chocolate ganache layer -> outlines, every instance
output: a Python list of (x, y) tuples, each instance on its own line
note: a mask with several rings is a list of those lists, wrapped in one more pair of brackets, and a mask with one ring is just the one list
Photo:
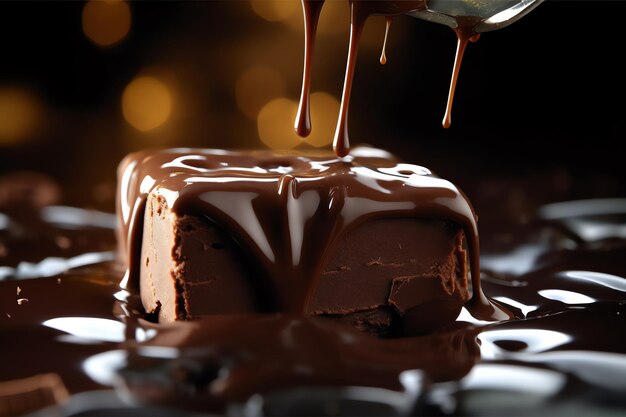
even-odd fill
[(157, 313), (160, 321), (182, 320), (210, 314), (262, 312), (302, 313), (336, 317), (372, 332), (386, 334), (399, 327), (421, 334), (453, 321), (469, 297), (465, 240), (469, 249), (472, 274), (472, 312), (486, 321), (510, 317), (487, 300), (480, 290), (476, 219), (470, 203), (454, 185), (419, 166), (401, 163), (384, 151), (361, 146), (348, 158), (339, 158), (328, 153), (311, 156), (263, 151), (241, 152), (181, 149), (140, 152), (129, 156), (120, 164), (118, 207), (121, 249), (127, 253), (129, 286), (140, 289), (144, 306), (149, 313)]

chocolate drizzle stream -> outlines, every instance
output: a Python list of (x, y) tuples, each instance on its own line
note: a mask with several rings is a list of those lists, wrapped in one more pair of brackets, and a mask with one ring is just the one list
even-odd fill
[[(348, 125), (348, 116), (351, 93), (354, 77), (360, 38), (367, 20), (372, 15), (387, 16), (384, 45), (380, 60), (381, 64), (387, 63), (385, 49), (387, 37), (392, 18), (399, 15), (414, 11), (424, 10), (427, 5), (425, 0), (387, 1), (349, 0), (350, 10), (350, 37), (348, 54), (339, 115), (333, 142), (333, 147), (336, 154), (341, 157), (348, 155), (350, 148)], [(305, 40), (303, 78), (302, 88), (298, 112), (296, 117), (295, 126), (296, 133), (302, 137), (308, 136), (311, 130), (310, 110), (311, 67), (314, 41), (320, 14), (325, 0), (302, 0), (305, 34)], [(462, 61), (468, 42), (476, 42), (480, 36), (474, 29), (481, 21), (480, 17), (467, 16), (455, 18), (457, 25), (454, 29), (458, 39), (457, 48), (445, 114), (442, 124), (444, 128), (449, 128), (451, 124), (452, 105)]]
[[(341, 157), (348, 155), (350, 148), (348, 129), (348, 115), (351, 92), (355, 69), (360, 38), (367, 19), (373, 15), (381, 15), (390, 18), (405, 13), (425, 8), (425, 0), (391, 1), (366, 1), (350, 0), (350, 36), (348, 56), (339, 116), (333, 143), (333, 147), (336, 154)], [(304, 13), (305, 38), (305, 64), (303, 72), (303, 86), (299, 109), (308, 108), (308, 100), (310, 85), (311, 57), (313, 45), (311, 39), (315, 38), (315, 34), (320, 11), (323, 5), (323, 1), (313, 0), (302, 0)], [(307, 121), (308, 113), (299, 110), (296, 121), (296, 132), (302, 136), (302, 132), (308, 132), (308, 130), (302, 130), (301, 126), (311, 126)]]
[(386, 48), (389, 33), (392, 21), (391, 17), (387, 17), (386, 21), (385, 34), (382, 48), (381, 55), (379, 60), (381, 64), (381, 65), (385, 65), (387, 63)]
[(318, 22), (324, 1), (320, 1), (302, 1), (302, 5), (305, 29), (305, 47), (301, 95), (294, 128), (297, 134), (302, 137), (308, 136), (311, 131), (310, 108), (310, 91), (312, 58)]
[(458, 78), (465, 50), (469, 42), (477, 42), (480, 37), (480, 34), (474, 32), (474, 28), (482, 20), (478, 17), (460, 17), (456, 19), (457, 22), (457, 26), (454, 30), (457, 36), (457, 47), (452, 75), (446, 109), (442, 124), (443, 128), (448, 128), (451, 126), (452, 116), (452, 107)]

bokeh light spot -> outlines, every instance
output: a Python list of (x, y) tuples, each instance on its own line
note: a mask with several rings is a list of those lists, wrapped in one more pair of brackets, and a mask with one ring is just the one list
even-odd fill
[(285, 84), (283, 80), (276, 71), (265, 67), (253, 67), (242, 74), (237, 81), (235, 87), (235, 95), (238, 107), (244, 114), (252, 119), (255, 119), (263, 105), (272, 99), (278, 97), (283, 96), (285, 92)]
[(311, 134), (304, 140), (311, 145), (317, 147), (322, 147), (328, 145), (333, 141), (340, 105), (339, 100), (332, 95), (325, 92), (316, 92), (311, 95), (311, 113), (312, 127)]
[(41, 111), (40, 103), (37, 99), (31, 92), (17, 88), (0, 88), (0, 146), (8, 146), (17, 144), (26, 140), (34, 133), (40, 121)]
[(264, 19), (271, 22), (276, 22), (285, 20), (296, 13), (300, 8), (300, 2), (295, 0), (251, 0), (251, 7), (255, 13)]
[(82, 16), (82, 25), (85, 35), (96, 44), (102, 47), (107, 47), (115, 45), (125, 38), (130, 29), (131, 23), (131, 13), (130, 8), (126, 2), (119, 0), (90, 0), (84, 5)]
[(297, 111), (298, 102), (284, 98), (278, 98), (271, 101), (264, 106), (259, 113), (257, 119), (257, 124), (259, 136), (263, 143), (272, 149), (290, 149), (300, 144), (302, 140), (297, 136), (293, 128), (293, 124)]
[(151, 76), (139, 76), (129, 83), (122, 95), (122, 110), (125, 120), (131, 125), (137, 129), (144, 132), (157, 128), (166, 122), (170, 116), (172, 109), (172, 95), (168, 86), (158, 79)]

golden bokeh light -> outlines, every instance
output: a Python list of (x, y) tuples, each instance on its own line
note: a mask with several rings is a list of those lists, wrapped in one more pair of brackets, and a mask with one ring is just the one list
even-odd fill
[(36, 130), (40, 122), (41, 116), (41, 109), (40, 104), (34, 94), (28, 91), (17, 88), (0, 88), (0, 146), (11, 146), (28, 140)]
[(158, 127), (165, 123), (171, 115), (173, 102), (172, 94), (169, 87), (159, 79), (151, 76), (139, 76), (129, 83), (123, 93), (122, 98), (122, 112), (126, 121), (135, 128), (143, 132), (149, 131)]
[(325, 92), (316, 92), (311, 95), (311, 117), (312, 129), (310, 135), (304, 140), (309, 144), (316, 147), (322, 147), (331, 144), (333, 140), (340, 106), (339, 100), (332, 95)]
[(296, 14), (300, 8), (300, 2), (295, 0), (251, 0), (251, 6), (253, 11), (262, 18), (268, 21), (273, 22), (283, 21)]
[(126, 37), (129, 32), (131, 24), (131, 13), (129, 5), (125, 1), (119, 0), (90, 0), (85, 4), (82, 14), (82, 25), (85, 35), (93, 42), (99, 46), (104, 47), (109, 47), (118, 43)]
[(244, 114), (252, 119), (255, 119), (263, 105), (274, 98), (285, 95), (285, 84), (283, 80), (276, 71), (266, 67), (253, 67), (242, 74), (237, 81), (235, 87), (235, 95), (238, 107)]
[(259, 136), (262, 142), (271, 149), (289, 149), (294, 147), (301, 143), (302, 139), (297, 136), (293, 128), (293, 124), (297, 111), (298, 103), (292, 100), (285, 98), (278, 98), (271, 101), (264, 106), (259, 113), (257, 119), (257, 124)]

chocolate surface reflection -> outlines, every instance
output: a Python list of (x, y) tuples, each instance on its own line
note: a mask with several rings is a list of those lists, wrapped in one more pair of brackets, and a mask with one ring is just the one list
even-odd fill
[[(554, 415), (575, 407), (581, 413), (607, 415), (625, 411), (626, 345), (623, 330), (626, 325), (626, 239), (623, 232), (626, 221), (626, 199), (576, 201), (524, 208), (525, 221), (505, 220), (497, 229), (493, 223), (506, 217), (499, 208), (481, 211), (482, 239), (482, 284), (485, 292), (523, 319), (481, 324), (463, 312), (457, 322), (430, 335), (395, 339), (380, 339), (327, 320), (276, 314), (205, 318), (201, 321), (158, 325), (143, 320), (137, 308), (137, 294), (119, 292), (120, 268), (102, 257), (54, 276), (39, 278), (16, 273), (24, 270), (21, 247), (24, 237), (38, 233), (46, 238), (32, 240), (28, 263), (41, 266), (40, 274), (48, 267), (42, 261), (51, 256), (67, 260), (86, 252), (103, 253), (114, 248), (113, 227), (104, 227), (106, 214), (68, 208), (67, 213), (92, 213), (88, 216), (73, 216), (74, 222), (50, 222), (41, 206), (26, 213), (9, 204), (3, 205), (0, 227), (3, 273), (0, 285), (1, 381), (8, 381), (43, 374), (56, 373), (72, 395), (93, 389), (112, 389), (147, 406), (156, 402), (183, 408), (218, 410), (230, 402), (244, 403), (251, 392), (264, 394), (240, 409), (241, 414), (294, 415), (311, 409), (317, 414), (355, 411), (384, 414), (457, 414), (494, 415), (513, 408), (523, 415)], [(55, 235), (67, 236), (71, 243), (66, 249), (52, 246)], [(369, 387), (378, 391), (345, 390), (344, 386)], [(93, 245), (79, 246), (81, 236)], [(305, 387), (305, 395), (293, 386)]]

